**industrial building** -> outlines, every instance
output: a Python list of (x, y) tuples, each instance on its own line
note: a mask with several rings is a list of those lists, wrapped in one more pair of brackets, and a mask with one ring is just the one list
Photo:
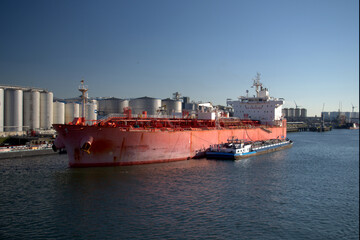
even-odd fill
[[(50, 130), (52, 129), (52, 124), (62, 124), (70, 122), (75, 118), (81, 116), (79, 99), (71, 99), (67, 100), (55, 99), (54, 101), (53, 93), (45, 89), (30, 87), (9, 86), (1, 85), (0, 88), (0, 131), (1, 135), (10, 135), (21, 134), (33, 130), (37, 131)], [(86, 118), (89, 120), (97, 120), (97, 100), (89, 100), (86, 104)]]
[(321, 112), (321, 116), (324, 121), (327, 122), (332, 122), (337, 121), (340, 119), (338, 118), (343, 118), (346, 123), (359, 123), (359, 112), (347, 112), (334, 111), (330, 112)]
[(307, 109), (303, 108), (283, 108), (282, 111), (283, 116), (287, 119), (297, 119), (306, 118), (307, 116)]

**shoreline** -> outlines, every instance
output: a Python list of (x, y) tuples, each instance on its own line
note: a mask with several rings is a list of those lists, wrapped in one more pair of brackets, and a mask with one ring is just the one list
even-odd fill
[(18, 158), (28, 157), (45, 155), (59, 154), (58, 152), (54, 152), (51, 148), (46, 148), (48, 149), (38, 149), (26, 150), (14, 151), (4, 152), (0, 153), (0, 161), (1, 159)]

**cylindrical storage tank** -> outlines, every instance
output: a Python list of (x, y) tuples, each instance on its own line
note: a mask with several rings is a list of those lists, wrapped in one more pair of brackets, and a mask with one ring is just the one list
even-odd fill
[(23, 91), (18, 89), (6, 89), (5, 92), (5, 124), (6, 131), (22, 131), (23, 117)]
[(40, 95), (40, 128), (45, 129), (49, 129), (52, 127), (53, 121), (53, 93), (51, 92), (41, 92)]
[(121, 98), (118, 103), (118, 113), (124, 113), (124, 108), (128, 108), (129, 106), (129, 101), (125, 99), (121, 100)]
[(100, 115), (104, 116), (109, 114), (110, 112), (114, 111), (115, 105), (114, 107), (114, 103), (110, 97), (110, 99), (106, 98), (108, 99), (102, 99), (98, 100), (98, 105), (99, 115)]
[(287, 118), (288, 116), (288, 108), (284, 108), (282, 111), (284, 117)]
[(23, 115), (24, 120), (23, 125), (25, 129), (23, 130), (34, 130), (40, 128), (40, 92), (35, 90), (31, 91), (24, 91), (23, 93), (24, 107), (23, 111), (24, 117)]
[(65, 103), (63, 102), (53, 102), (53, 124), (64, 124), (65, 122)]
[(161, 103), (164, 108), (165, 105), (166, 113), (167, 115), (171, 115), (175, 113), (181, 113), (182, 111), (182, 102), (178, 100), (169, 99), (169, 98), (167, 99), (163, 99)]
[(121, 99), (115, 98), (108, 98), (104, 99), (98, 100), (98, 110), (99, 114), (104, 115), (102, 116), (107, 115), (113, 113), (123, 113), (123, 110), (124, 108), (129, 106), (129, 102), (130, 101)]
[(300, 113), (300, 117), (305, 118), (307, 117), (307, 109), (303, 108), (299, 111), (302, 111)]
[(3, 132), (4, 130), (4, 89), (0, 88), (0, 132)]
[(294, 116), (298, 118), (299, 116), (300, 118), (300, 110), (301, 109), (297, 108), (295, 110), (295, 115)]
[(157, 115), (159, 110), (161, 106), (161, 99), (146, 97), (141, 97), (143, 98), (132, 99), (130, 100), (129, 105), (131, 109), (133, 114), (140, 114), (144, 111), (147, 111), (147, 114), (150, 115)]
[(97, 101), (95, 100), (90, 100), (86, 105), (85, 107), (86, 115), (85, 119), (87, 120), (86, 122), (87, 124), (91, 124), (92, 122), (92, 120), (97, 120)]
[(288, 113), (288, 117), (294, 117), (295, 115), (295, 109), (293, 108), (289, 108)]
[(67, 123), (72, 122), (74, 118), (78, 118), (80, 115), (79, 116), (80, 105), (77, 103), (66, 103), (65, 106), (65, 123)]

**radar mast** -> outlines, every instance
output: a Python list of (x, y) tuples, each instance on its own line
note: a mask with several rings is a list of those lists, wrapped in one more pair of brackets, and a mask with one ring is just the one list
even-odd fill
[(88, 86), (86, 85), (84, 85), (84, 79), (82, 79), (81, 82), (81, 84), (78, 89), (82, 94), (81, 98), (82, 100), (82, 118), (85, 119), (85, 106), (87, 98), (86, 93), (88, 90)]
[(258, 98), (259, 96), (259, 87), (262, 87), (262, 83), (260, 83), (260, 78), (261, 74), (259, 73), (258, 72), (255, 78), (253, 78), (253, 82), (254, 80), (252, 87), (256, 87), (256, 92)]

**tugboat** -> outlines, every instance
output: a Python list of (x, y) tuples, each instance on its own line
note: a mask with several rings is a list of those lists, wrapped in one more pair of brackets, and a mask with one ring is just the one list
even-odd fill
[(227, 143), (211, 145), (209, 149), (206, 152), (206, 157), (209, 159), (230, 159), (234, 160), (248, 157), (252, 156), (271, 152), (276, 151), (287, 148), (292, 147), (293, 141), (287, 138), (284, 140), (276, 139), (272, 139), (264, 141), (247, 141), (242, 139), (238, 139), (233, 137), (229, 139), (228, 138)]

